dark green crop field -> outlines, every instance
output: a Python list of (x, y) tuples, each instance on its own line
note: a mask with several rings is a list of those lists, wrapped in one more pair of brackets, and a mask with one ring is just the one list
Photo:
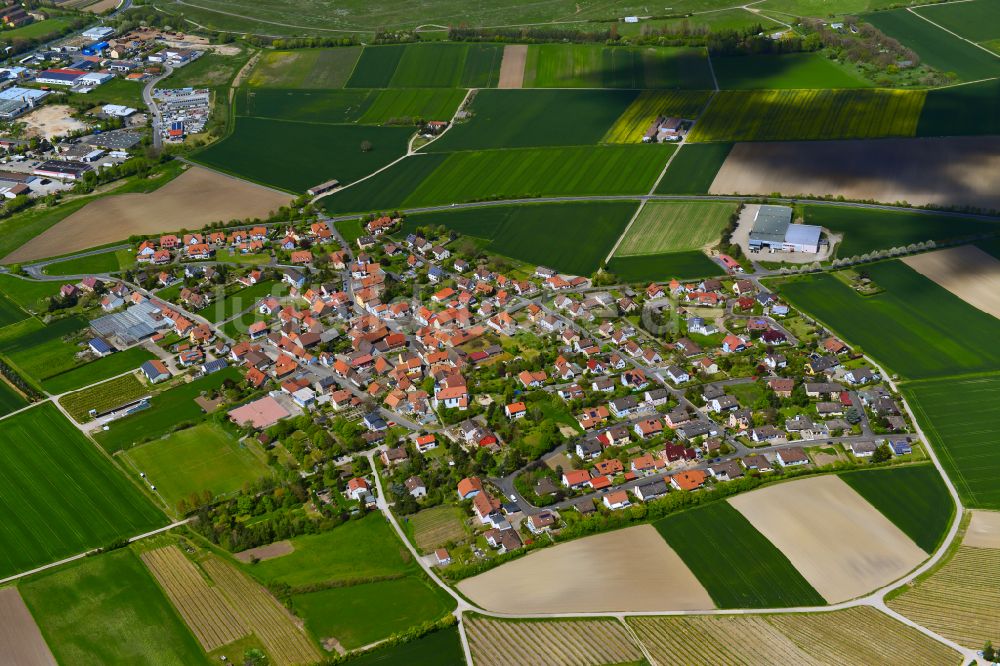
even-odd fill
[(996, 483), (1000, 470), (1000, 375), (984, 375), (905, 383), (902, 388), (908, 402), (938, 455), (945, 470), (955, 486), (964, 505), (970, 508), (1000, 510), (1000, 486)]
[(236, 95), (236, 114), (241, 116), (291, 121), (332, 124), (352, 123), (358, 121), (378, 95), (377, 91), (365, 90), (293, 90), (277, 88), (241, 88)]
[(595, 271), (627, 224), (638, 204), (631, 202), (596, 202), (590, 203), (541, 204), (516, 206), (501, 206), (408, 216), (401, 234), (421, 226), (442, 225), (462, 234), (491, 240), (485, 250), (533, 264), (542, 264), (563, 272), (578, 275), (589, 275)]
[(368, 211), (400, 207), (407, 197), (445, 161), (449, 155), (444, 153), (435, 153), (423, 154), (417, 153), (381, 172), (344, 190), (323, 198), (320, 202), (325, 210), (331, 214)]
[(1000, 39), (1000, 5), (992, 0), (973, 0), (965, 2), (954, 2), (923, 6), (914, 11), (962, 37), (975, 42), (983, 42)]
[(674, 278), (682, 280), (720, 275), (725, 271), (701, 251), (684, 251), (658, 254), (624, 257), (614, 256), (606, 269), (628, 283), (646, 283), (654, 281), (665, 281)]
[(497, 87), (499, 80), (499, 75), (504, 49), (503, 45), (477, 44), (470, 44), (466, 55), (465, 64), (460, 83), (461, 88), (488, 88)]
[(104, 545), (118, 538), (140, 534), (166, 524), (166, 518), (51, 404), (44, 404), (3, 420), (0, 434), (0, 526), (0, 578)]
[(645, 194), (650, 189), (666, 162), (673, 147), (631, 146), (575, 147), (476, 151), (452, 153), (436, 171), (409, 195), (404, 203), (410, 207), (498, 198), (514, 198), (553, 195)]
[(637, 91), (591, 90), (483, 90), (478, 92), (472, 106), (473, 118), (453, 127), (440, 139), (428, 146), (427, 150), (437, 152), (478, 149), (597, 144), (637, 95)]
[[(350, 183), (384, 166), (406, 153), (408, 141), (413, 132), (411, 127), (381, 127), (290, 122), (268, 119), (239, 117), (232, 135), (198, 153), (194, 159), (210, 167), (261, 183), (294, 192), (303, 192), (311, 186), (335, 178), (344, 183)], [(371, 150), (363, 151), (361, 147), (364, 141), (370, 142)]]
[(817, 205), (810, 204), (802, 207), (805, 222), (827, 228), (834, 232), (844, 234), (844, 238), (836, 250), (839, 257), (853, 257), (876, 250), (905, 246), (930, 240), (939, 241), (1000, 232), (1000, 223), (943, 214), (932, 214), (902, 210), (896, 211)]
[(363, 50), (346, 85), (349, 88), (385, 88), (389, 86), (399, 63), (403, 56), (406, 46), (402, 44), (367, 47)]
[(411, 666), (453, 666), (464, 663), (464, 656), (457, 628), (451, 627), (427, 635), (417, 640), (393, 646), (377, 648), (345, 662), (351, 666), (392, 666), (396, 664), (405, 663)]
[(0, 382), (0, 417), (27, 406), (29, 403), (18, 393), (5, 382)]
[(1000, 75), (1000, 58), (943, 30), (906, 9), (889, 10), (864, 15), (864, 19), (888, 35), (914, 50), (924, 62), (944, 72), (953, 72), (962, 80), (973, 81)]
[(42, 382), (42, 387), (51, 394), (59, 394), (77, 389), (138, 368), (143, 363), (156, 357), (143, 347), (133, 347), (73, 368), (68, 371), (45, 378)]
[(719, 608), (767, 608), (826, 605), (825, 600), (802, 576), (785, 556), (738, 511), (725, 501), (719, 501), (701, 507), (669, 516), (653, 523), (663, 538), (677, 553), (702, 584)]
[(466, 91), (459, 89), (389, 89), (380, 91), (370, 102), (367, 109), (360, 118), (360, 123), (379, 124), (401, 119), (414, 118), (449, 121), (465, 97)]
[(614, 47), (595, 44), (539, 44), (529, 46), (525, 65), (523, 86), (527, 88), (603, 88), (712, 90), (714, 86), (705, 49), (696, 48), (644, 47)]
[(871, 83), (860, 75), (818, 53), (791, 53), (778, 55), (724, 56), (712, 57), (712, 64), (721, 89), (824, 89), (872, 87)]
[(917, 136), (935, 136), (1000, 134), (1000, 79), (973, 84), (928, 91), (916, 130)]
[(820, 320), (838, 334), (871, 355), (894, 372), (907, 379), (923, 379), (994, 370), (1000, 366), (1000, 350), (996, 343), (1000, 336), (1000, 321), (968, 304), (897, 260), (868, 265), (865, 269), (876, 284), (886, 291), (873, 296), (863, 297), (830, 273), (793, 278), (780, 284), (780, 293), (794, 305)]
[(438, 43), (430, 43), (365, 47), (347, 84), (348, 88), (487, 88), (497, 85), (503, 50), (502, 46), (490, 44)]
[(934, 552), (947, 530), (954, 512), (954, 505), (942, 478), (932, 464), (921, 464), (841, 473), (840, 477), (898, 527), (928, 554)]
[(713, 143), (709, 144), (686, 144), (671, 162), (669, 168), (655, 190), (656, 194), (707, 194), (717, 174), (731, 151), (733, 143)]
[(0, 328), (23, 320), (28, 318), (29, 314), (24, 311), (15, 303), (0, 292)]

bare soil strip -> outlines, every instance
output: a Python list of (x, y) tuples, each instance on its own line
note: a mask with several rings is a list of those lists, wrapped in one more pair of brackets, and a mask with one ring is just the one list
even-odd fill
[(972, 245), (966, 245), (903, 258), (904, 263), (974, 307), (995, 317), (1000, 318), (1000, 261), (991, 255)]
[(794, 142), (742, 143), (735, 145), (710, 187), (710, 194), (768, 194), (776, 192), (786, 196), (807, 195), (841, 195), (850, 199), (893, 203), (903, 201), (913, 204), (968, 205), (987, 209), (1000, 208), (1000, 137), (951, 137), (938, 138)]
[(475, 603), (491, 611), (512, 614), (689, 610), (713, 609), (714, 604), (703, 586), (651, 525), (642, 525), (583, 538), (541, 550), (459, 583), (457, 588)]
[(498, 88), (505, 89), (519, 89), (523, 87), (524, 71), (528, 47), (527, 45), (506, 45), (504, 49), (499, 78)]
[(782, 483), (731, 498), (729, 502), (784, 554), (814, 588), (830, 603), (837, 603), (860, 596), (902, 577), (928, 556), (897, 527), (837, 476), (828, 475)]
[(123, 240), (132, 235), (156, 234), (183, 228), (196, 229), (215, 221), (249, 218), (263, 218), (290, 200), (289, 195), (200, 167), (193, 167), (154, 192), (110, 195), (92, 202), (42, 233), (4, 258), (5, 263), (43, 259)]
[(211, 651), (247, 636), (250, 632), (246, 625), (240, 621), (228, 605), (218, 588), (210, 586), (196, 566), (175, 546), (168, 546), (141, 554), (141, 558), (164, 590), (172, 603), (206, 651)]
[(0, 590), (0, 651), (3, 663), (19, 666), (56, 666), (56, 661), (16, 588), (10, 587)]
[(971, 547), (1000, 549), (1000, 512), (978, 510), (972, 512), (971, 520), (965, 535), (962, 541), (962, 545)]
[(288, 539), (270, 544), (245, 550), (234, 554), (235, 558), (242, 562), (247, 563), (251, 562), (253, 558), (262, 561), (283, 556), (294, 552), (294, 546)]

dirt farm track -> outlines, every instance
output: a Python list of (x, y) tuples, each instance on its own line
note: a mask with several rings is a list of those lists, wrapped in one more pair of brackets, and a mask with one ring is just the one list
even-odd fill
[(21, 262), (61, 255), (126, 239), (131, 235), (152, 234), (184, 228), (197, 229), (213, 221), (262, 217), (290, 201), (288, 195), (199, 167), (193, 167), (154, 192), (110, 195), (89, 204), (39, 235), (4, 258), (4, 262)]
[(849, 199), (894, 203), (904, 201), (918, 205), (969, 205), (987, 209), (1000, 209), (1000, 137), (959, 137), (955, 138), (937, 138), (802, 142), (740, 143), (734, 147), (710, 188), (710, 194), (769, 194), (777, 192), (785, 196), (808, 195), (842, 195)]

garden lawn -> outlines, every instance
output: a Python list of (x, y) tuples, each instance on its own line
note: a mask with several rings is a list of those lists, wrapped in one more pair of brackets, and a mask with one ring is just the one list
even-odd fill
[(688, 250), (695, 250), (718, 243), (723, 230), (738, 207), (737, 203), (723, 202), (649, 202), (643, 208), (622, 239), (615, 253), (616, 257), (658, 254)]
[(970, 508), (1000, 510), (1000, 487), (996, 482), (1000, 469), (1000, 375), (988, 375), (904, 383), (902, 390), (918, 421), (938, 456), (947, 474), (954, 484), (964, 505)]
[(346, 85), (350, 88), (388, 88), (399, 63), (407, 47), (401, 44), (393, 45), (373, 46), (365, 47), (360, 56)]
[(923, 62), (943, 72), (953, 72), (964, 81), (975, 81), (1000, 75), (1000, 58), (942, 29), (904, 8), (890, 11), (876, 12), (864, 15), (864, 19), (889, 36), (899, 40), (903, 45), (913, 49), (920, 57)]
[(87, 256), (55, 262), (46, 266), (43, 272), (47, 275), (57, 276), (64, 275), (86, 275), (116, 272), (121, 268), (115, 250)]
[(68, 394), (59, 399), (60, 405), (76, 420), (81, 423), (90, 420), (89, 411), (93, 409), (100, 414), (142, 397), (150, 393), (150, 389), (140, 381), (135, 373), (130, 373), (74, 393)]
[(137, 369), (143, 362), (156, 358), (154, 354), (142, 347), (133, 347), (126, 350), (103, 357), (59, 374), (46, 378), (42, 382), (43, 389), (52, 394), (60, 394), (99, 382), (122, 373)]
[(542, 90), (505, 89), (478, 91), (472, 106), (472, 118), (457, 124), (438, 140), (428, 146), (427, 151), (440, 152), (478, 149), (573, 145), (592, 145), (601, 141), (609, 129), (637, 97), (637, 92), (630, 90)]
[(721, 89), (827, 89), (872, 87), (871, 83), (860, 74), (850, 70), (849, 66), (841, 65), (818, 53), (809, 52), (773, 55), (720, 56), (712, 57), (712, 64)]
[(683, 280), (720, 275), (724, 272), (720, 265), (712, 261), (702, 251), (685, 251), (669, 253), (624, 257), (614, 256), (606, 269), (626, 282), (633, 283), (648, 283), (654, 281), (666, 281), (673, 278)]
[(101, 546), (123, 537), (135, 536), (166, 524), (165, 517), (51, 404), (46, 403), (5, 419), (0, 430), (0, 578)]
[(666, 172), (655, 189), (655, 194), (708, 194), (715, 177), (731, 151), (733, 143), (714, 143), (710, 144), (685, 144), (671, 162)]
[(799, 573), (785, 555), (752, 526), (748, 520), (727, 502), (719, 501), (658, 520), (653, 524), (664, 539), (677, 553), (702, 584), (719, 608), (768, 608), (825, 605), (825, 600)]
[(839, 474), (842, 479), (905, 533), (921, 548), (929, 554), (934, 552), (947, 530), (954, 514), (954, 504), (940, 475), (934, 465), (924, 464), (846, 472)]
[(109, 424), (109, 430), (96, 432), (95, 439), (107, 452), (112, 453), (132, 447), (136, 443), (157, 439), (178, 424), (185, 422), (201, 421), (204, 412), (193, 400), (203, 392), (217, 389), (227, 380), (235, 382), (243, 381), (241, 374), (236, 368), (230, 367), (186, 384), (177, 386), (156, 395), (151, 399), (149, 408)]
[(441, 153), (417, 154), (408, 157), (384, 171), (324, 198), (319, 203), (329, 214), (338, 214), (354, 212), (364, 212), (401, 206), (405, 199), (447, 159), (448, 155)]
[(788, 280), (780, 283), (780, 293), (796, 307), (818, 319), (851, 344), (861, 348), (892, 371), (907, 379), (923, 379), (994, 370), (1000, 366), (1000, 350), (995, 343), (1000, 337), (1000, 321), (968, 304), (897, 260), (868, 265), (866, 271), (874, 282), (886, 291), (873, 296), (862, 296), (832, 275), (820, 274)]
[(421, 623), (437, 620), (455, 607), (455, 601), (443, 591), (415, 576), (348, 587), (333, 588), (292, 597), (292, 606), (296, 615), (304, 619), (308, 631), (321, 640), (334, 636), (346, 649), (354, 649), (382, 639)]
[(462, 539), (466, 534), (466, 529), (464, 523), (465, 516), (460, 508), (452, 505), (443, 505), (422, 510), (405, 518), (406, 523), (412, 533), (413, 539), (420, 550), (424, 552), (429, 552), (443, 545), (449, 541), (456, 541)]
[(1000, 232), (1000, 223), (951, 215), (908, 211), (896, 211), (816, 205), (807, 205), (802, 208), (805, 223), (824, 227), (836, 233), (844, 233), (844, 239), (837, 247), (837, 256), (846, 258), (879, 250), (905, 246), (930, 240), (940, 241)]
[(466, 91), (459, 89), (392, 89), (379, 91), (361, 117), (360, 123), (379, 124), (395, 121), (429, 120), (450, 121), (466, 95)]
[(644, 194), (649, 191), (673, 150), (673, 146), (603, 146), (497, 150), (454, 153), (406, 198), (404, 205), (410, 207), (503, 198), (524, 198), (551, 195)]
[(226, 320), (243, 311), (253, 307), (261, 300), (270, 295), (283, 296), (287, 291), (286, 283), (272, 280), (266, 280), (241, 289), (226, 296), (223, 300), (214, 302), (197, 313), (212, 323)]
[(519, 206), (500, 206), (408, 216), (400, 233), (404, 235), (421, 226), (441, 225), (465, 235), (486, 239), (490, 241), (483, 249), (531, 264), (542, 264), (563, 272), (578, 275), (589, 275), (595, 271), (627, 224), (638, 205), (632, 202), (585, 202), (558, 204), (531, 204)]
[(917, 136), (924, 136), (1000, 134), (1000, 80), (992, 80), (974, 84), (966, 85), (928, 91), (917, 128)]
[(684, 89), (709, 90), (714, 88), (706, 51), (700, 48), (642, 47), (617, 47), (594, 44), (539, 44), (529, 46), (524, 70), (524, 88), (573, 88)]
[(875, 89), (850, 90), (789, 90), (723, 91), (715, 95), (687, 137), (689, 142), (716, 141), (757, 141), (868, 138), (914, 135), (926, 92), (922, 91)]
[[(408, 141), (414, 130), (408, 127), (381, 127), (290, 122), (270, 119), (239, 117), (232, 135), (196, 154), (195, 160), (213, 168), (261, 183), (294, 192), (303, 192), (311, 186), (334, 178), (345, 184), (366, 176), (406, 153)], [(371, 143), (371, 151), (361, 151), (362, 141)]]
[(454, 666), (465, 662), (457, 627), (450, 627), (424, 636), (417, 640), (397, 645), (376, 648), (349, 660), (350, 666), (390, 666), (404, 662), (409, 666)]
[(78, 666), (103, 666), (107, 664), (166, 666), (182, 666), (211, 663), (148, 571), (129, 548), (81, 560), (27, 579), (17, 587), (54, 655), (60, 663)]
[(347, 244), (353, 245), (357, 239), (365, 234), (365, 229), (359, 219), (350, 219), (346, 220), (340, 220), (334, 223), (335, 228)]
[(290, 51), (264, 51), (248, 80), (249, 85), (259, 87), (301, 88), (310, 89), (324, 88), (328, 89), (344, 87), (362, 53), (362, 46), (353, 46), (327, 49), (298, 49)]
[(231, 434), (215, 423), (203, 423), (174, 433), (165, 438), (132, 448), (123, 454), (135, 469), (145, 473), (148, 482), (155, 485), (158, 493), (173, 508), (180, 500), (209, 491), (215, 498), (241, 489), (245, 484), (271, 475), (271, 471), (265, 463)]
[(359, 519), (350, 521), (326, 532), (292, 538), (294, 552), (280, 557), (261, 561), (245, 568), (249, 573), (265, 584), (276, 582), (294, 587), (330, 581), (353, 581), (381, 576), (390, 576), (415, 572), (417, 568), (410, 555), (381, 514), (373, 513)]

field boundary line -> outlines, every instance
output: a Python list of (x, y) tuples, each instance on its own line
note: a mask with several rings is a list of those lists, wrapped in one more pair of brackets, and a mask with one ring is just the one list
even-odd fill
[(921, 19), (964, 42), (968, 43), (992, 56), (992, 57), (1000, 59), (1000, 54), (995, 53), (983, 46), (956, 33), (915, 11), (911, 8), (907, 8), (908, 12)]
[[(711, 55), (710, 51), (706, 47), (706, 58), (710, 71), (713, 81), (715, 92), (719, 92), (720, 89), (716, 75), (712, 61)], [(711, 98), (708, 103), (699, 115), (703, 115), (705, 110), (711, 102)]]
[(635, 212), (622, 232), (619, 236), (614, 245), (605, 259), (605, 264), (610, 263), (615, 252), (630, 229), (646, 205), (646, 201), (644, 198), (639, 204)]
[(636, 645), (651, 665), (658, 666), (658, 662), (654, 659), (652, 655), (647, 649), (645, 645), (633, 628), (629, 624), (625, 615), (620, 615), (615, 617), (624, 627), (629, 636), (631, 636)]

